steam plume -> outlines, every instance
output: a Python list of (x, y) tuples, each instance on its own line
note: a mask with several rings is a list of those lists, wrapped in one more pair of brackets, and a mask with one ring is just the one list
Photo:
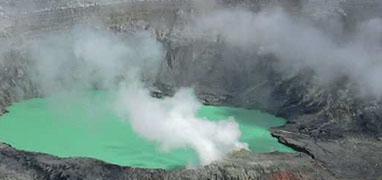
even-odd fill
[(116, 110), (126, 122), (131, 124), (136, 133), (160, 145), (163, 150), (168, 151), (180, 148), (191, 148), (197, 151), (201, 164), (207, 164), (222, 158), (228, 153), (248, 146), (244, 143), (239, 140), (241, 134), (238, 124), (232, 119), (216, 122), (212, 122), (196, 117), (201, 104), (190, 89), (182, 89), (177, 92), (174, 97), (169, 97), (162, 100), (154, 98), (149, 95), (149, 90), (145, 87), (156, 74), (163, 59), (163, 48), (150, 33), (141, 32), (125, 38), (103, 31), (80, 27), (78, 27), (68, 34), (53, 34), (46, 39), (35, 44), (31, 49), (31, 53), (34, 60), (33, 72), (37, 83), (41, 85), (44, 93), (48, 94), (59, 91), (81, 91), (94, 88), (120, 92)]
[[(377, 77), (382, 77), (382, 65), (381, 61), (382, 53), (382, 19), (378, 18), (367, 19), (363, 22), (358, 24), (355, 32), (346, 36), (338, 32), (345, 31), (335, 27), (328, 28), (332, 24), (342, 24), (335, 19), (327, 22), (328, 27), (322, 28), (318, 27), (312, 23), (310, 19), (304, 16), (292, 15), (280, 8), (271, 7), (273, 8), (266, 8), (256, 13), (245, 9), (223, 9), (212, 11), (208, 14), (201, 17), (197, 17), (184, 34), (190, 38), (199, 38), (208, 39), (215, 42), (217, 38), (234, 47), (238, 47), (250, 53), (256, 52), (259, 57), (264, 55), (271, 54), (275, 56), (280, 61), (278, 70), (286, 75), (295, 73), (302, 69), (307, 68), (313, 69), (322, 83), (338, 79), (343, 76), (348, 77), (361, 87), (362, 92), (380, 97), (382, 94), (382, 79)], [(306, 7), (312, 8), (312, 4), (306, 4)], [(324, 9), (330, 11), (323, 14), (329, 13), (335, 10), (328, 9)], [(238, 63), (241, 63), (239, 58), (234, 60)], [(338, 37), (332, 36), (337, 33)], [(327, 21), (329, 17), (325, 17)]]
[(120, 101), (117, 107), (126, 107), (127, 111), (121, 111), (123, 117), (128, 117), (134, 129), (138, 133), (150, 140), (160, 143), (162, 149), (167, 151), (179, 148), (192, 148), (198, 153), (201, 163), (205, 165), (224, 157), (227, 153), (244, 148), (246, 149), (247, 145), (239, 141), (241, 134), (238, 124), (232, 119), (216, 122), (212, 122), (202, 119), (196, 117), (198, 111), (201, 107), (201, 104), (190, 89), (181, 89), (172, 98), (166, 98), (162, 100), (151, 97), (148, 91), (140, 87), (140, 84), (133, 84), (122, 90)]

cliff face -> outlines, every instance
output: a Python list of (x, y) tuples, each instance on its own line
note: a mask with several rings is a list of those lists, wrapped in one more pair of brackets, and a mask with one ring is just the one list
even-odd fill
[[(183, 86), (193, 86), (199, 98), (206, 104), (242, 106), (248, 108), (258, 108), (288, 119), (288, 125), (274, 130), (273, 135), (284, 143), (310, 156), (296, 157), (292, 155), (250, 155), (255, 159), (237, 160), (231, 159), (222, 164), (191, 170), (183, 170), (168, 174), (162, 171), (135, 170), (108, 165), (90, 160), (85, 160), (84, 166), (79, 167), (76, 171), (70, 171), (69, 179), (91, 177), (92, 171), (89, 167), (95, 165), (94, 171), (106, 172), (93, 176), (104, 177), (118, 174), (118, 178), (138, 178), (143, 176), (147, 178), (189, 178), (196, 173), (202, 178), (208, 178), (217, 171), (219, 177), (235, 177), (226, 174), (246, 169), (240, 177), (265, 177), (277, 179), (327, 179), (333, 177), (324, 170), (320, 169), (325, 175), (320, 176), (321, 171), (314, 174), (307, 173), (314, 167), (321, 165), (326, 168), (337, 178), (374, 179), (382, 176), (381, 165), (382, 110), (381, 101), (376, 98), (361, 96), (359, 92), (360, 85), (351, 81), (348, 77), (342, 77), (334, 80), (328, 84), (323, 84), (318, 81), (315, 72), (310, 68), (303, 69), (291, 75), (286, 75), (277, 71), (279, 60), (271, 54), (260, 56), (255, 53), (245, 51), (226, 43), (218, 37), (214, 39), (202, 38), (194, 39), (184, 35), (184, 28), (189, 20), (196, 15), (209, 10), (198, 7), (198, 1), (87, 1), (80, 3), (76, 1), (56, 1), (34, 0), (33, 8), (29, 8), (27, 1), (0, 1), (2, 21), (1, 45), (11, 50), (3, 53), (0, 63), (0, 112), (5, 112), (5, 108), (11, 103), (22, 99), (39, 96), (39, 90), (28, 77), (28, 55), (22, 50), (27, 44), (49, 32), (70, 30), (76, 24), (91, 24), (95, 20), (100, 21), (109, 29), (119, 33), (126, 33), (139, 30), (145, 30), (155, 34), (158, 40), (162, 42), (166, 49), (166, 61), (162, 63), (161, 70), (155, 84), (162, 94), (171, 95), (174, 90)], [(244, 7), (254, 12), (270, 5), (283, 7), (292, 14), (305, 17), (322, 30), (330, 32), (339, 39), (344, 39), (356, 31), (357, 24), (367, 19), (382, 18), (382, 4), (377, 0), (367, 0), (361, 1), (353, 0), (341, 1), (277, 0), (237, 1), (223, 0), (217, 1), (219, 6), (228, 7)], [(69, 169), (76, 167), (81, 160), (60, 160), (43, 155), (49, 159), (41, 162), (40, 155), (16, 151), (6, 146), (2, 146), (0, 155), (10, 159), (1, 163), (0, 176), (11, 177), (10, 173), (23, 174), (24, 171), (40, 171), (31, 176), (50, 178), (66, 177), (63, 173), (68, 173)], [(270, 171), (266, 165), (257, 164), (253, 174), (248, 174), (246, 167), (253, 168), (250, 162), (268, 162), (267, 157), (272, 164)], [(334, 25), (346, 30), (342, 32), (332, 31), (331, 18), (339, 18), (341, 23)], [(294, 165), (287, 169), (283, 164), (286, 160)], [(15, 11), (21, 6), (26, 8), (20, 12)], [(20, 167), (17, 171), (9, 170), (15, 166)], [(235, 59), (240, 59), (240, 63), (233, 63)], [(21, 156), (22, 161), (16, 160)]]
[(1, 67), (0, 76), (0, 115), (6, 112), (6, 107), (12, 103), (24, 99), (31, 98), (36, 96), (36, 88), (26, 74), (26, 70), (28, 65), (28, 62), (20, 56), (20, 52), (13, 51), (9, 51), (2, 54), (2, 59), (3, 58), (0, 62), (0, 69)]

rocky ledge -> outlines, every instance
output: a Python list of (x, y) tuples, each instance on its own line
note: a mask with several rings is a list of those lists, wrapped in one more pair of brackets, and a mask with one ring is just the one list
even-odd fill
[(326, 140), (313, 139), (312, 137), (279, 129), (273, 129), (272, 135), (278, 138), (280, 142), (296, 150), (304, 153), (308, 155), (318, 163), (320, 163), (339, 178), (348, 179), (378, 179), (382, 177), (382, 166), (381, 162), (382, 152), (382, 141), (368, 137), (362, 136), (348, 136), (345, 138)]
[(278, 180), (291, 179), (295, 180), (316, 179), (335, 179), (335, 177), (318, 162), (303, 153), (286, 154), (277, 152), (264, 154), (254, 154), (250, 152), (244, 151), (235, 152), (222, 161), (213, 163), (207, 166), (201, 167), (169, 171), (158, 169), (146, 169), (123, 167), (88, 158), (60, 158), (44, 154), (16, 150), (10, 146), (5, 144), (0, 144), (0, 179), (18, 180), (37, 179), (41, 180), (48, 179), (62, 179), (69, 180), (86, 179), (90, 180), (99, 179), (176, 179), (208, 179), (212, 180), (217, 179), (273, 179)]

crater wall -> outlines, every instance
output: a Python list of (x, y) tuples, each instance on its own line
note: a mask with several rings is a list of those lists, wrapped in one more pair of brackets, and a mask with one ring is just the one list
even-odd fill
[[(231, 105), (249, 108), (258, 108), (288, 119), (288, 125), (274, 130), (274, 135), (282, 142), (310, 155), (316, 161), (329, 169), (336, 177), (359, 178), (366, 176), (371, 179), (382, 176), (380, 160), (382, 156), (378, 150), (381, 145), (382, 130), (382, 108), (379, 98), (358, 96), (359, 84), (353, 82), (347, 77), (342, 77), (324, 85), (319, 82), (314, 71), (308, 68), (290, 76), (279, 73), (277, 69), (278, 59), (271, 55), (260, 56), (254, 53), (244, 52), (221, 41), (218, 37), (214, 40), (206, 39), (193, 40), (183, 36), (181, 32), (189, 20), (198, 14), (205, 13), (206, 9), (198, 7), (197, 1), (177, 0), (167, 1), (89, 1), (80, 4), (76, 1), (48, 1), (43, 0), (25, 1), (9, 1), (5, 0), (0, 2), (1, 27), (0, 32), (1, 55), (0, 66), (0, 112), (5, 113), (7, 105), (20, 100), (40, 96), (40, 91), (28, 77), (28, 53), (23, 50), (28, 44), (50, 32), (68, 31), (76, 24), (92, 24), (100, 21), (106, 28), (119, 33), (125, 33), (141, 30), (152, 32), (166, 49), (166, 59), (162, 63), (161, 70), (155, 84), (162, 94), (171, 95), (174, 90), (183, 86), (192, 86), (203, 103), (217, 105)], [(222, 0), (216, 3), (226, 8), (243, 7), (255, 12), (267, 6), (281, 6), (293, 15), (306, 17), (315, 27), (328, 32), (339, 41), (343, 41), (354, 33), (358, 24), (367, 19), (382, 18), (382, 4), (377, 0), (337, 0), (329, 1), (291, 0), (286, 1), (276, 0), (242, 0), (238, 1)], [(338, 26), (345, 31), (338, 32), (331, 30), (330, 18), (340, 18)], [(360, 159), (365, 156), (374, 157), (360, 163)], [(233, 63), (236, 59), (240, 59), (241, 64)], [(29, 2), (34, 6), (27, 6)]]

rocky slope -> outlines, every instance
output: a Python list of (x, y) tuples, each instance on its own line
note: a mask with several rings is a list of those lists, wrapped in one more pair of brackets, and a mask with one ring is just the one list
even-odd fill
[(333, 176), (318, 163), (308, 157), (304, 154), (285, 154), (275, 153), (256, 155), (249, 152), (237, 152), (221, 162), (211, 164), (202, 168), (167, 171), (156, 169), (151, 170), (116, 166), (99, 161), (90, 159), (78, 158), (61, 159), (43, 154), (18, 151), (5, 144), (0, 144), (0, 179), (58, 179), (90, 179), (88, 180), (97, 179), (333, 179)]
[[(382, 109), (381, 102), (377, 98), (358, 96), (359, 86), (344, 76), (328, 84), (323, 85), (318, 82), (315, 73), (309, 68), (287, 77), (276, 70), (278, 60), (272, 55), (260, 56), (244, 52), (217, 39), (191, 39), (182, 34), (185, 23), (196, 14), (204, 13), (196, 1), (90, 1), (78, 3), (77, 1), (51, 1), (47, 3), (43, 0), (36, 1), (32, 9), (27, 8), (21, 12), (14, 11), (26, 1), (0, 1), (0, 13), (2, 17), (1, 44), (8, 51), (2, 52), (0, 64), (0, 112), (5, 112), (5, 108), (11, 103), (23, 99), (38, 96), (39, 91), (28, 78), (28, 55), (22, 50), (25, 45), (49, 32), (69, 30), (75, 24), (90, 23), (95, 19), (101, 21), (109, 29), (119, 33), (125, 33), (138, 30), (146, 30), (156, 35), (157, 39), (163, 43), (167, 51), (166, 60), (162, 65), (162, 69), (155, 84), (162, 94), (170, 95), (177, 88), (183, 86), (193, 86), (199, 98), (206, 104), (240, 106), (250, 108), (259, 108), (288, 119), (288, 124), (284, 127), (273, 130), (273, 135), (283, 143), (303, 153), (299, 155), (275, 154), (257, 155), (245, 154), (245, 158), (234, 156), (221, 163), (192, 170), (182, 170), (174, 172), (165, 172), (161, 170), (145, 170), (119, 167), (92, 160), (76, 159), (59, 159), (45, 155), (18, 151), (2, 144), (0, 151), (0, 177), (26, 179), (37, 178), (56, 179), (109, 178), (149, 178), (176, 179), (181, 177), (193, 179), (196, 174), (200, 179), (215, 178), (230, 178), (234, 177), (259, 179), (328, 179), (332, 178), (355, 179), (377, 179), (382, 177), (382, 149)], [(356, 25), (365, 19), (382, 18), (382, 4), (377, 0), (366, 0), (362, 1), (352, 0), (313, 1), (307, 0), (242, 0), (238, 1), (222, 0), (218, 4), (227, 7), (243, 6), (255, 12), (270, 4), (282, 6), (293, 14), (302, 15), (324, 31), (332, 32), (328, 23), (331, 18), (340, 18), (342, 23), (337, 26), (345, 27), (346, 31), (332, 34), (340, 39), (354, 33)], [(242, 67), (228, 62), (233, 59), (239, 59), (243, 62), (251, 62)]]

